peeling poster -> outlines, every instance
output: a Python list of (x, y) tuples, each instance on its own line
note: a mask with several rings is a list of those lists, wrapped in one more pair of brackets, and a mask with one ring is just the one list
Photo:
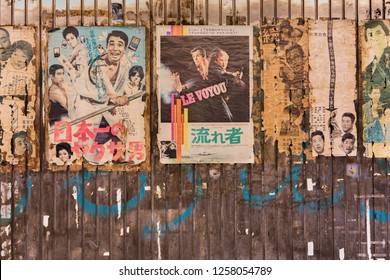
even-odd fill
[(309, 135), (309, 94), (311, 87), (308, 74), (308, 31), (307, 22), (296, 20), (282, 20), (275, 24), (269, 24), (261, 26), (260, 47), (260, 58), (262, 66), (261, 81), (264, 100), (263, 128), (265, 132), (265, 140), (278, 141), (278, 146), (279, 152), (287, 152), (291, 149), (292, 154), (300, 154), (302, 151), (302, 142), (307, 142)]
[(37, 131), (34, 123), (36, 120), (36, 103), (37, 99), (36, 88), (36, 29), (30, 26), (20, 27), (10, 27), (4, 26), (0, 28), (0, 137), (0, 160), (2, 164), (9, 163), (13, 165), (22, 166), (28, 165), (28, 167), (35, 169), (39, 167), (37, 137)]
[(312, 150), (313, 156), (321, 155), (328, 156), (355, 156), (357, 151), (356, 114), (354, 101), (356, 97), (356, 31), (355, 22), (351, 20), (309, 20), (309, 62), (310, 66), (309, 77), (311, 85), (310, 98), (310, 126)]
[(252, 68), (253, 28), (241, 26), (157, 26), (157, 63), (158, 85), (159, 115), (159, 128), (158, 141), (162, 163), (250, 163), (254, 162), (253, 149), (253, 125), (251, 117), (252, 95)]
[(145, 29), (141, 27), (79, 27), (69, 26), (50, 30), (48, 39), (47, 92), (48, 125), (49, 161), (54, 165), (82, 164), (83, 159), (94, 165), (127, 163), (137, 165), (146, 159), (145, 141), (145, 122), (144, 118), (145, 104)]
[(390, 22), (387, 20), (372, 20), (363, 22), (359, 29), (359, 37), (361, 49), (362, 70), (361, 75), (362, 88), (363, 143), (365, 147), (365, 157), (390, 158), (390, 62), (390, 46), (389, 48)]

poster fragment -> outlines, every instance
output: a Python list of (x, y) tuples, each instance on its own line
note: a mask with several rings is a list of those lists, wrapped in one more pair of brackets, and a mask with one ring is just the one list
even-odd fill
[(361, 76), (362, 88), (361, 86), (362, 93), (363, 137), (363, 144), (365, 148), (365, 157), (390, 158), (390, 84), (389, 80), (390, 76), (390, 46), (389, 48), (390, 22), (387, 20), (370, 20), (363, 23), (359, 29), (359, 35), (361, 50), (362, 69)]
[(10, 164), (18, 166), (27, 166), (30, 168), (35, 169), (39, 167), (37, 137), (37, 126), (34, 126), (36, 118), (36, 103), (37, 99), (36, 88), (36, 28), (30, 26), (20, 27), (4, 26), (0, 28), (0, 160), (3, 166)]
[(93, 165), (99, 165), (108, 164), (112, 166), (118, 164), (140, 165), (146, 158), (145, 135), (145, 122), (144, 117), (146, 92), (145, 53), (145, 31), (143, 27), (84, 27), (66, 26), (49, 31), (48, 46), (48, 79), (47, 83), (48, 133), (48, 151), (49, 162), (53, 165), (80, 165), (84, 160)]
[(159, 123), (158, 145), (159, 143), (161, 163), (250, 163), (254, 162), (253, 149), (253, 125), (251, 117), (252, 95), (252, 66), (253, 28), (241, 26), (157, 26), (157, 69), (158, 79)]
[(351, 20), (309, 20), (309, 51), (310, 55), (309, 60), (310, 67), (309, 76), (312, 88), (310, 94), (310, 126), (312, 150), (313, 156), (323, 155), (324, 156), (356, 156), (357, 148), (357, 132), (356, 128), (357, 116), (355, 107), (356, 91), (356, 33), (355, 22)]
[(260, 42), (260, 58), (262, 62), (262, 66), (261, 81), (264, 100), (263, 129), (265, 133), (265, 141), (271, 140), (275, 142), (278, 141), (278, 148), (279, 152), (290, 152), (295, 155), (299, 155), (302, 151), (302, 143), (307, 141), (309, 136), (309, 93), (311, 89), (308, 73), (308, 30), (307, 23), (300, 20), (286, 20), (279, 21), (275, 24), (266, 24), (261, 27)]

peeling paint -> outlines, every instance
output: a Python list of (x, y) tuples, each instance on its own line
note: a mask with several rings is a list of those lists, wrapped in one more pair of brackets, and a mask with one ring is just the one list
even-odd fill
[(345, 256), (345, 253), (344, 248), (340, 248), (342, 249), (339, 249), (339, 258), (340, 260), (344, 260)]
[(314, 254), (314, 242), (310, 241), (312, 242), (308, 242), (307, 245), (307, 255), (309, 256), (313, 256)]
[(49, 215), (44, 215), (43, 218), (43, 225), (44, 227), (48, 227), (49, 219)]
[(313, 191), (313, 188), (316, 184), (316, 182), (313, 182), (312, 178), (308, 178), (307, 181), (307, 190), (309, 191)]
[(121, 212), (122, 208), (121, 210), (122, 202), (122, 190), (120, 189), (118, 189), (116, 194), (116, 198), (118, 211), (118, 215), (117, 219), (119, 219), (121, 216)]

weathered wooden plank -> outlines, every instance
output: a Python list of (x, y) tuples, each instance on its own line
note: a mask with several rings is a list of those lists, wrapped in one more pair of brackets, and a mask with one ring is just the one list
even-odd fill
[(221, 164), (210, 164), (206, 170), (204, 166), (198, 167), (195, 169), (202, 175), (206, 172), (208, 172), (207, 180), (202, 181), (207, 183), (207, 188), (202, 190), (202, 194), (201, 201), (198, 202), (199, 205), (197, 210), (198, 216), (198, 225), (202, 224), (202, 227), (198, 226), (200, 234), (197, 244), (199, 248), (201, 259), (222, 259), (222, 253), (224, 249), (222, 246), (222, 213), (221, 209), (222, 193), (222, 187)]
[(54, 247), (53, 246), (54, 254), (54, 259), (68, 259), (68, 229), (67, 225), (68, 215), (69, 191), (68, 172), (56, 172), (52, 174), (53, 182), (52, 187), (55, 192), (54, 199), (53, 231)]
[(333, 181), (332, 198), (334, 213), (334, 224), (333, 228), (334, 232), (334, 249), (333, 259), (345, 259), (346, 236), (346, 232), (347, 226), (346, 222), (347, 210), (346, 203), (347, 205), (346, 188), (347, 190), (346, 183), (347, 171), (346, 167), (349, 157), (342, 158), (338, 157), (333, 159)]
[(323, 157), (319, 157), (319, 173), (320, 171), (319, 181), (320, 187), (318, 199), (319, 223), (319, 230), (318, 259), (333, 259), (334, 247), (333, 231), (334, 225), (334, 215), (332, 207), (333, 172), (332, 167), (332, 163), (333, 159)]
[(236, 259), (236, 237), (237, 233), (236, 226), (236, 218), (237, 220), (235, 209), (236, 205), (236, 184), (233, 179), (236, 171), (233, 165), (223, 165), (221, 169), (221, 173), (222, 183), (221, 187), (222, 195), (220, 207), (218, 209), (214, 207), (212, 211), (220, 211), (221, 215), (221, 241), (223, 250), (222, 253), (222, 259)]
[(144, 259), (148, 260), (153, 258), (153, 254), (151, 249), (152, 247), (152, 243), (150, 239), (142, 240), (142, 229), (146, 227), (147, 223), (152, 219), (151, 211), (152, 203), (152, 195), (150, 184), (150, 178), (146, 172), (137, 172), (138, 184), (137, 182), (138, 198), (143, 189), (145, 190), (145, 194), (142, 200), (138, 199), (139, 203), (137, 208), (139, 212), (138, 217), (138, 230), (137, 234), (139, 247), (140, 251), (139, 259)]
[(125, 172), (113, 172), (111, 179), (112, 192), (111, 193), (111, 205), (112, 210), (111, 221), (112, 227), (111, 236), (112, 250), (110, 250), (112, 253), (112, 259), (118, 260), (120, 259), (124, 259), (124, 252), (125, 248), (124, 244), (125, 228), (125, 223), (124, 219), (126, 211), (127, 210), (125, 206), (127, 202), (124, 196), (126, 186), (125, 185)]
[(251, 222), (251, 213), (249, 205), (246, 202), (242, 192), (243, 187), (248, 185), (250, 181), (250, 177), (249, 170), (245, 164), (236, 164), (234, 169), (236, 169), (233, 180), (235, 189), (234, 191), (235, 195), (235, 208), (236, 224), (235, 228), (236, 232), (235, 257), (237, 259), (250, 259), (251, 249), (251, 241), (253, 232)]
[[(42, 194), (40, 204), (41, 202), (41, 211), (40, 216), (37, 222), (40, 227), (42, 228), (41, 233), (41, 237), (42, 241), (41, 246), (41, 258), (47, 260), (53, 259), (53, 238), (52, 233), (53, 233), (54, 199), (53, 176), (53, 172), (45, 172), (42, 177), (41, 186), (41, 192)], [(48, 221), (47, 226), (43, 225), (43, 222), (47, 219)]]
[(193, 244), (194, 240), (194, 216), (193, 211), (191, 211), (192, 203), (195, 197), (194, 188), (194, 173), (195, 171), (192, 165), (181, 165), (181, 172), (180, 201), (180, 208), (179, 210), (181, 223), (180, 228), (180, 233), (181, 239), (180, 246), (181, 254), (180, 259), (194, 259), (194, 248)]

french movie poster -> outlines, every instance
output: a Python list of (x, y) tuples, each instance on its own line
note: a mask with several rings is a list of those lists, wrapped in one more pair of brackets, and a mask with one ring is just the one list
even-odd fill
[(88, 27), (68, 26), (50, 30), (48, 34), (47, 96), (48, 116), (49, 162), (54, 165), (63, 165), (80, 164), (84, 160), (93, 165), (99, 165), (108, 164), (112, 166), (120, 164), (138, 165), (146, 159), (145, 136), (145, 122), (144, 118), (146, 85), (145, 84), (145, 31), (143, 27)]
[(363, 143), (365, 147), (365, 157), (390, 158), (390, 62), (390, 46), (389, 48), (390, 22), (387, 20), (372, 20), (363, 22), (359, 29), (359, 37), (361, 49), (361, 71), (361, 81), (362, 85), (361, 90), (362, 98), (363, 132)]
[(253, 125), (251, 117), (252, 87), (252, 62), (253, 28), (240, 26), (157, 26), (157, 60), (159, 111), (159, 128), (158, 141), (162, 163), (250, 163), (254, 162), (253, 149)]
[(309, 51), (310, 55), (309, 62), (310, 66), (309, 77), (312, 88), (310, 92), (310, 136), (313, 156), (323, 155), (324, 156), (355, 156), (357, 149), (357, 132), (356, 128), (357, 116), (354, 103), (356, 96), (356, 31), (355, 22), (351, 20), (309, 20)]
[(4, 166), (7, 163), (18, 166), (27, 166), (30, 168), (38, 168), (39, 164), (37, 147), (38, 136), (37, 128), (34, 124), (36, 117), (36, 103), (37, 99), (36, 88), (36, 28), (27, 26), (25, 27), (10, 27), (4, 26), (0, 28), (0, 160)]
[(290, 152), (298, 156), (302, 151), (302, 143), (307, 141), (309, 137), (309, 95), (311, 88), (308, 73), (308, 30), (307, 23), (299, 20), (289, 20), (285, 19), (277, 22), (277, 24), (269, 24), (261, 26), (260, 47), (260, 57), (262, 64), (261, 80), (264, 99), (263, 128), (265, 133), (265, 140), (278, 141), (278, 148), (279, 152)]

